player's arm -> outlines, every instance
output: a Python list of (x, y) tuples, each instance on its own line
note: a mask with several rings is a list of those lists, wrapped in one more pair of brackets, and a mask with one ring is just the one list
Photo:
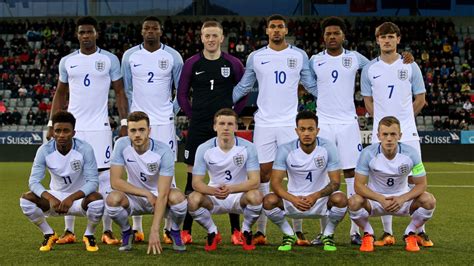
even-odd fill
[(243, 97), (248, 94), (253, 87), (256, 80), (256, 74), (253, 67), (253, 57), (254, 53), (252, 53), (248, 56), (246, 64), (246, 68), (241, 80), (239, 82), (234, 88), (233, 91), (233, 102), (236, 103)]
[(319, 191), (316, 192), (310, 195), (309, 196), (312, 202), (312, 205), (320, 198), (324, 197), (329, 196), (334, 192), (338, 190), (340, 186), (340, 176), (341, 172), (339, 169), (334, 171), (329, 171), (328, 174), (330, 180), (329, 184)]
[(364, 97), (365, 108), (370, 115), (373, 116), (374, 107), (373, 104), (372, 90), (372, 86), (371, 81), (369, 77), (369, 69), (370, 65), (366, 65), (363, 69), (361, 75), (361, 93)]
[(148, 250), (148, 254), (152, 253), (156, 255), (155, 250), (159, 255), (162, 252), (161, 243), (159, 235), (160, 235), (161, 222), (164, 217), (164, 215), (168, 202), (168, 198), (172, 181), (172, 176), (164, 176), (160, 175), (158, 181), (158, 195), (154, 207), (154, 211), (152, 223), (150, 231)]
[[(303, 85), (308, 92), (313, 95), (316, 100), (317, 97), (317, 90), (316, 75), (313, 69), (312, 68), (312, 62), (314, 61), (308, 61), (308, 57), (305, 52), (303, 55), (303, 67), (300, 74), (301, 77), (300, 80)], [(312, 57), (312, 60), (314, 60), (314, 57)]]
[(59, 80), (58, 79), (58, 83), (56, 91), (53, 98), (51, 110), (50, 114), (50, 118), (48, 124), (47, 140), (52, 139), (53, 135), (52, 118), (54, 114), (62, 110), (66, 110), (67, 108), (67, 97), (69, 92), (69, 88), (68, 83), (64, 83)]
[(381, 203), (384, 202), (385, 198), (382, 194), (377, 193), (367, 187), (368, 180), (368, 176), (360, 173), (359, 174), (356, 170), (355, 175), (354, 188), (356, 193), (364, 198), (365, 198), (377, 201)]
[(121, 71), (123, 78), (124, 91), (125, 91), (127, 98), (129, 108), (132, 104), (133, 94), (133, 84), (131, 68), (129, 61), (129, 54), (130, 56), (129, 50), (123, 55), (121, 67)]
[(135, 186), (123, 179), (122, 180), (122, 176), (125, 172), (125, 166), (121, 165), (112, 164), (110, 170), (110, 177), (111, 187), (115, 190), (116, 190), (129, 194), (137, 196), (147, 197), (148, 198), (153, 196), (153, 194), (149, 191), (148, 190), (143, 188), (139, 188)]
[(386, 198), (389, 200), (393, 200), (392, 204), (387, 207), (387, 210), (391, 212), (395, 212), (399, 210), (403, 205), (405, 202), (409, 201), (418, 197), (424, 192), (426, 191), (427, 186), (427, 182), (426, 175), (418, 177), (412, 179), (415, 186), (409, 191), (406, 193), (399, 196), (391, 196)]
[(228, 189), (229, 187), (230, 193), (234, 193), (245, 192), (256, 189), (258, 189), (260, 184), (260, 171), (258, 170), (256, 171), (249, 171), (247, 172), (248, 178), (245, 182), (239, 184), (227, 185)]
[(191, 104), (189, 100), (189, 93), (191, 85), (192, 73), (193, 61), (194, 57), (192, 57), (185, 62), (180, 76), (179, 83), (177, 91), (177, 97), (178, 103), (180, 107), (189, 119), (190, 118), (192, 117), (192, 109)]
[(127, 134), (127, 126), (126, 122), (128, 111), (128, 104), (126, 95), (124, 89), (123, 84), (123, 80), (121, 79), (117, 79), (119, 80), (112, 81), (112, 88), (114, 89), (116, 97), (116, 107), (117, 107), (121, 123), (120, 136), (126, 136)]
[[(244, 74), (245, 70), (243, 65), (240, 60), (234, 57), (230, 57), (231, 60), (234, 73), (234, 84), (238, 84), (241, 80)], [(247, 103), (248, 99), (248, 95), (243, 96), (245, 97), (240, 98), (240, 100), (236, 102), (233, 109), (238, 114), (240, 114), (245, 107)]]
[(204, 175), (197, 175), (193, 173), (192, 184), (194, 190), (201, 193), (201, 194), (210, 195), (215, 195), (217, 190), (215, 187), (208, 186), (204, 181), (205, 177)]
[(414, 115), (416, 116), (420, 113), (422, 109), (425, 105), (426, 104), (425, 97), (425, 93), (423, 93), (415, 95), (413, 103), (413, 107)]
[(173, 111), (175, 115), (179, 112), (180, 108), (178, 101), (177, 95), (178, 95), (177, 91), (179, 87), (179, 83), (181, 74), (184, 66), (183, 60), (180, 54), (176, 52), (177, 53), (172, 53), (174, 59), (174, 63), (172, 71), (172, 77), (176, 91), (175, 96), (173, 102)]
[(46, 164), (46, 159), (45, 161), (46, 153), (45, 146), (41, 146), (38, 150), (35, 157), (29, 179), (29, 188), (35, 195), (48, 201), (51, 207), (56, 210), (60, 203), (60, 201), (46, 190), (44, 186), (41, 183), (45, 176)]

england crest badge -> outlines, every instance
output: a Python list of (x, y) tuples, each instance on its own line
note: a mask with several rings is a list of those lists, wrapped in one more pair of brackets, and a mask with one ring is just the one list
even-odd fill
[(106, 65), (105, 61), (99, 60), (95, 62), (95, 69), (100, 72), (104, 71), (105, 69), (105, 63)]
[(351, 68), (352, 64), (352, 58), (350, 57), (342, 57), (342, 65), (346, 68)]
[(163, 70), (167, 70), (169, 66), (169, 60), (167, 59), (161, 59), (163, 60), (159, 60), (159, 68)]
[(71, 169), (76, 172), (80, 172), (81, 168), (82, 168), (82, 164), (80, 160), (74, 160), (70, 162)]
[(158, 163), (156, 162), (152, 163), (147, 163), (147, 170), (152, 173), (156, 173), (158, 170)]
[(221, 74), (224, 78), (228, 78), (230, 75), (230, 67), (221, 67)]
[(406, 80), (408, 77), (408, 70), (406, 69), (399, 69), (398, 72), (398, 78), (402, 81)]
[(242, 154), (238, 154), (233, 157), (234, 166), (235, 164), (238, 167), (242, 167), (244, 164), (244, 155)]
[(326, 164), (324, 156), (316, 156), (318, 157), (314, 158), (315, 166), (320, 169), (325, 167)]
[(287, 58), (287, 66), (291, 69), (295, 69), (297, 66), (297, 59), (295, 58)]

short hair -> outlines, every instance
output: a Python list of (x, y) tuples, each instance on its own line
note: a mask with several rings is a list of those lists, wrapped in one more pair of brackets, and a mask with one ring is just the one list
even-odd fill
[(316, 125), (318, 125), (318, 118), (314, 112), (305, 110), (306, 111), (301, 111), (297, 114), (296, 119), (296, 125), (298, 125), (299, 120), (307, 119), (311, 119), (315, 121)]
[(278, 14), (274, 14), (270, 16), (267, 19), (267, 27), (271, 21), (276, 20), (280, 20), (284, 21), (285, 25), (286, 28), (287, 21), (286, 18), (282, 15)]
[(69, 123), (72, 125), (73, 129), (75, 128), (76, 120), (72, 113), (65, 111), (59, 111), (52, 116), (52, 124), (54, 127), (54, 124), (59, 123)]
[(98, 25), (97, 20), (94, 18), (90, 16), (85, 16), (78, 18), (76, 22), (76, 30), (79, 26), (84, 25), (92, 25), (97, 31)]
[(205, 21), (202, 26), (201, 28), (201, 32), (204, 28), (213, 27), (217, 27), (223, 31), (223, 27), (221, 23), (217, 21), (213, 20), (209, 20), (211, 21)]
[(222, 116), (234, 116), (236, 123), (238, 119), (238, 116), (236, 112), (230, 108), (222, 108), (215, 113), (214, 118), (214, 123), (216, 123), (217, 119), (217, 117)]
[(155, 21), (159, 23), (161, 26), (161, 22), (159, 18), (155, 16), (148, 16), (144, 18), (142, 22), (142, 24), (147, 21)]
[(383, 117), (379, 122), (377, 131), (379, 131), (382, 125), (388, 127), (389, 127), (395, 124), (398, 125), (399, 129), (401, 128), (400, 126), (400, 122), (396, 117), (392, 116), (385, 116), (387, 117)]
[(127, 118), (127, 122), (137, 122), (143, 120), (145, 120), (148, 127), (149, 127), (150, 123), (150, 121), (148, 115), (144, 112), (140, 111), (137, 111), (130, 113)]
[(395, 24), (391, 22), (384, 22), (376, 28), (375, 32), (375, 36), (377, 37), (381, 35), (391, 34), (395, 34), (394, 33), (398, 36), (400, 36), (400, 31), (399, 27)]
[(329, 26), (339, 26), (341, 30), (345, 35), (346, 31), (346, 25), (343, 19), (342, 19), (338, 17), (332, 16), (324, 19), (321, 23), (321, 29), (323, 33), (325, 32), (325, 28)]

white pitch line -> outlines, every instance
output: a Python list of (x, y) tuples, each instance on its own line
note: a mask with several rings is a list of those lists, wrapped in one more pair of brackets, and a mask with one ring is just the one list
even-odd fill
[(474, 188), (474, 185), (428, 185), (428, 187), (432, 187), (447, 188)]
[(463, 165), (467, 165), (474, 166), (474, 163), (467, 163), (457, 162), (453, 162), (453, 164)]
[(474, 171), (429, 171), (426, 173), (431, 174), (474, 174)]

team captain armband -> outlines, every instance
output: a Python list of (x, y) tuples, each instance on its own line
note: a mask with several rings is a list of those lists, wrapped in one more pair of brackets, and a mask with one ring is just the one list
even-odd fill
[(415, 176), (419, 175), (423, 173), (425, 173), (425, 169), (423, 164), (421, 161), (420, 163), (414, 166), (412, 170), (413, 175)]

